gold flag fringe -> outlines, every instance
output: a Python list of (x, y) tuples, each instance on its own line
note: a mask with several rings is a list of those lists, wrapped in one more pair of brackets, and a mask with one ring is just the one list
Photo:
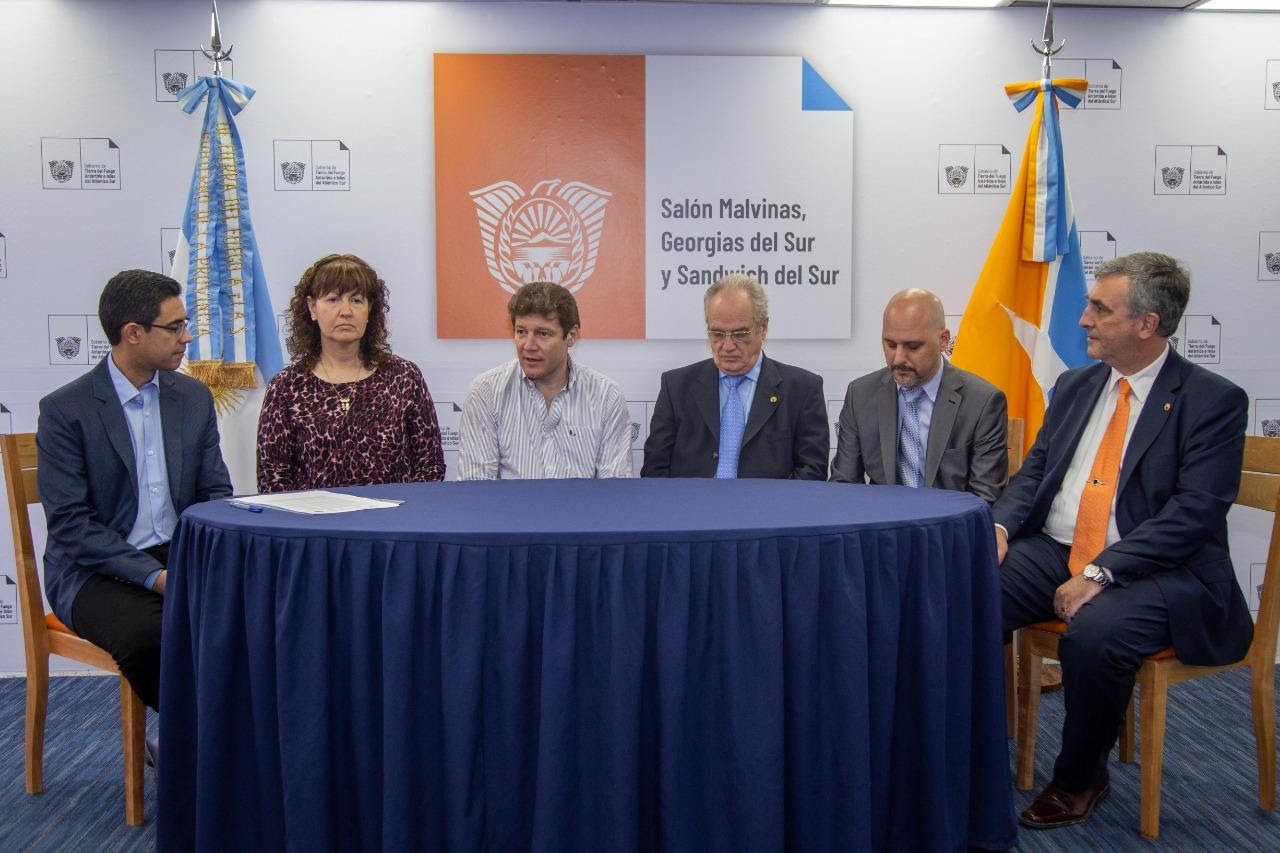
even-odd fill
[(219, 360), (186, 361), (185, 372), (209, 387), (217, 412), (224, 415), (235, 409), (245, 398), (237, 389), (258, 387), (256, 364), (251, 362), (227, 363)]

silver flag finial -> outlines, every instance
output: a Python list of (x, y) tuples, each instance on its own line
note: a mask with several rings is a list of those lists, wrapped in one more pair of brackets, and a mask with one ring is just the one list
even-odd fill
[(1038, 42), (1034, 39), (1030, 40), (1033, 51), (1042, 56), (1042, 79), (1051, 79), (1051, 57), (1061, 51), (1066, 43), (1066, 38), (1054, 47), (1053, 20), (1053, 0), (1047, 0), (1045, 20), (1042, 38)]
[(214, 74), (217, 78), (222, 76), (222, 62), (229, 58), (233, 49), (234, 45), (228, 46), (224, 52), (221, 39), (219, 17), (216, 0), (213, 0), (211, 18), (211, 33), (210, 46), (207, 50), (201, 45), (201, 52), (214, 63)]

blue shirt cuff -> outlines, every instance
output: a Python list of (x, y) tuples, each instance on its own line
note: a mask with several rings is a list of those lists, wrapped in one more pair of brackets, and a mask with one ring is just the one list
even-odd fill
[(150, 573), (145, 580), (144, 585), (147, 590), (154, 590), (154, 586), (157, 578), (163, 569), (157, 569)]

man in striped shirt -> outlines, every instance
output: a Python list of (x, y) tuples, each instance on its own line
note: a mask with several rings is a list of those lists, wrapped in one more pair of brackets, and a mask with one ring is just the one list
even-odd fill
[(568, 352), (579, 336), (580, 322), (575, 299), (568, 290), (554, 283), (529, 283), (520, 288), (507, 303), (517, 358), (482, 374), (474, 380), (463, 405), (458, 472), (459, 480), (629, 477), (631, 473), (631, 423), (624, 396), (617, 384), (607, 377), (573, 361)]

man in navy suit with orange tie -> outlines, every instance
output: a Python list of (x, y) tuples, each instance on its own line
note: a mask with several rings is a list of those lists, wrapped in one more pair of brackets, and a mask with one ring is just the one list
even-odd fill
[(1088, 338), (1088, 354), (1102, 363), (1065, 372), (1056, 383), (1041, 431), (1025, 463), (993, 507), (1001, 572), (1005, 631), (1058, 617), (1069, 625), (1060, 643), (1066, 717), (1052, 781), (1019, 816), (1022, 825), (1047, 829), (1082, 822), (1109, 791), (1107, 765), (1142, 659), (1172, 645), (1183, 663), (1218, 666), (1240, 660), (1249, 646), (1253, 626), (1228, 553), (1226, 515), (1239, 487), (1248, 401), (1243, 389), (1181, 357), (1168, 345), (1190, 297), (1189, 275), (1172, 257), (1143, 251), (1102, 264), (1080, 322)]

